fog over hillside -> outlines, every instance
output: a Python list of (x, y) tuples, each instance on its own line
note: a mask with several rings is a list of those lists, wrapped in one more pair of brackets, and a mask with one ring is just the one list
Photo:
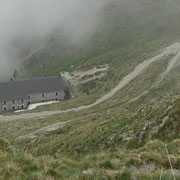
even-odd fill
[(97, 26), (100, 21), (99, 14), (100, 9), (109, 2), (105, 0), (67, 0), (69, 1), (61, 0), (26, 0), (28, 1), (20, 0), (0, 0), (1, 3), (0, 8), (0, 69), (0, 79), (9, 78), (9, 75), (13, 73), (14, 69), (18, 67), (19, 58), (30, 45), (33, 46), (39, 42), (43, 39), (55, 29), (57, 28), (64, 32), (66, 36), (72, 40), (72, 42), (77, 42), (85, 37), (90, 37), (95, 31)]
[[(120, 48), (124, 47), (126, 43), (128, 47), (134, 42), (143, 41), (149, 42), (164, 37), (170, 44), (170, 38), (179, 36), (178, 30), (179, 26), (178, 20), (180, 15), (179, 1), (175, 0), (97, 0), (25, 0), (0, 0), (0, 50), (0, 81), (9, 79), (12, 75), (14, 70), (18, 68), (22, 61), (23, 57), (37, 50), (45, 44), (46, 46), (37, 56), (29, 57), (25, 65), (27, 72), (27, 76), (36, 76), (35, 72), (39, 71), (39, 67), (44, 61), (46, 66), (53, 65), (49, 69), (43, 66), (45, 71), (40, 74), (52, 74), (61, 70), (57, 68), (63, 65), (57, 63), (68, 59), (75, 59), (80, 63), (79, 58), (83, 61), (99, 57), (103, 53)], [(76, 45), (83, 40), (88, 40), (93, 39), (92, 46), (81, 46), (78, 50), (70, 46), (70, 42)], [(61, 36), (66, 45), (62, 44), (61, 40)], [(43, 43), (45, 41), (53, 39), (48, 43)], [(37, 70), (32, 71), (35, 66)], [(75, 49), (72, 54), (72, 48)], [(95, 37), (91, 38), (95, 33)], [(112, 60), (112, 57), (107, 58)], [(70, 63), (65, 66), (69, 66)], [(163, 40), (158, 40), (162, 42)]]

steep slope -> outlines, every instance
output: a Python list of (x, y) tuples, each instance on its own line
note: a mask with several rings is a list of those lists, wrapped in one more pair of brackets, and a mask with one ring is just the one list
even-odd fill
[[(172, 170), (176, 179), (180, 178), (180, 151), (179, 147), (180, 131), (180, 72), (180, 45), (179, 41), (180, 29), (180, 2), (176, 0), (113, 0), (102, 12), (102, 21), (94, 35), (89, 39), (74, 44), (60, 32), (53, 34), (51, 40), (24, 62), (24, 70), (22, 76), (36, 76), (57, 74), (61, 71), (68, 71), (72, 75), (85, 70), (89, 71), (94, 67), (98, 69), (105, 65), (110, 68), (99, 78), (86, 76), (79, 81), (85, 81), (72, 90), (76, 98), (71, 100), (40, 107), (35, 110), (18, 114), (6, 114), (0, 117), (0, 135), (6, 139), (0, 139), (0, 176), (6, 179), (13, 177), (17, 179), (118, 179), (126, 180), (140, 179), (158, 179), (173, 180)], [(88, 78), (92, 80), (86, 82)]]
[[(149, 104), (156, 101), (160, 96), (165, 97), (166, 94), (174, 95), (179, 92), (180, 88), (178, 79), (180, 66), (178, 66), (179, 56), (179, 43), (175, 43), (163, 49), (166, 44), (170, 44), (178, 35), (178, 23), (175, 22), (179, 14), (178, 7), (178, 1), (161, 1), (155, 2), (143, 1), (137, 0), (137, 4), (130, 1), (123, 2), (114, 1), (101, 13), (106, 16), (99, 29), (99, 32), (94, 36), (97, 38), (92, 38), (90, 44), (86, 42), (88, 48), (88, 52), (92, 56), (88, 56), (89, 60), (83, 60), (84, 64), (80, 59), (73, 58), (71, 62), (81, 63), (81, 67), (88, 67), (97, 64), (109, 63), (110, 69), (106, 76), (98, 80), (94, 80), (84, 85), (96, 89), (93, 93), (87, 94), (83, 94), (77, 98), (69, 102), (64, 102), (54, 105), (40, 108), (36, 111), (45, 111), (43, 112), (6, 117), (1, 116), (1, 120), (8, 120), (43, 118), (46, 116), (52, 117), (53, 123), (58, 124), (58, 118), (55, 118), (56, 114), (60, 114), (56, 117), (62, 117), (67, 116), (66, 120), (72, 122), (73, 119), (82, 119), (85, 117), (91, 118), (87, 114), (91, 113), (98, 117), (105, 113), (108, 109), (114, 111), (120, 116), (119, 118), (114, 114), (109, 117), (109, 121), (114, 116), (118, 119), (124, 118), (127, 123), (133, 121), (131, 131), (133, 129), (136, 118), (132, 116), (138, 112), (140, 108), (144, 108)], [(41, 127), (40, 123), (37, 127), (33, 126), (26, 134), (21, 133), (18, 135), (28, 137), (28, 134), (37, 134), (47, 127)], [(49, 56), (55, 52), (51, 50), (51, 43), (47, 45), (50, 49), (43, 48), (32, 57), (37, 58), (39, 52), (43, 57), (43, 51)], [(44, 64), (42, 70), (51, 74), (51, 70), (44, 67), (46, 62), (51, 64), (55, 63), (57, 68), (56, 61), (45, 59), (40, 59)], [(56, 35), (52, 42), (56, 42), (56, 51), (60, 54), (66, 53), (66, 51), (58, 51), (58, 39)], [(32, 63), (33, 73), (36, 76), (36, 66), (38, 70), (39, 67)], [(176, 27), (173, 26), (169, 27), (167, 22), (171, 19), (171, 23), (175, 23)], [(80, 68), (79, 65), (73, 67), (70, 71)], [(159, 109), (157, 113), (161, 114), (164, 109)], [(81, 58), (81, 54), (77, 54), (77, 58)], [(80, 127), (84, 129), (84, 125), (80, 123)], [(97, 83), (101, 84), (100, 89)], [(150, 115), (146, 114), (145, 119)], [(99, 47), (104, 44), (104, 48)], [(98, 123), (94, 126), (98, 128)], [(82, 48), (82, 54), (85, 52)], [(63, 63), (69, 62), (64, 60)], [(156, 8), (160, 8), (159, 12)], [(170, 35), (169, 31), (173, 31)], [(68, 68), (70, 64), (66, 64)], [(50, 123), (48, 126), (54, 125)], [(65, 69), (65, 66), (60, 67)], [(55, 142), (59, 147), (58, 142)], [(60, 42), (61, 48), (63, 46)], [(37, 64), (40, 62), (36, 60)], [(62, 63), (59, 59), (58, 62)], [(55, 71), (56, 68), (52, 67)], [(42, 71), (38, 71), (40, 74)], [(53, 112), (52, 110), (58, 110)], [(48, 68), (50, 67), (47, 63)], [(69, 144), (66, 139), (67, 144)]]
[(180, 33), (179, 34), (180, 25), (178, 20), (180, 16), (179, 9), (180, 5), (178, 1), (174, 0), (170, 1), (166, 0), (156, 1), (145, 1), (137, 0), (132, 2), (132, 0), (124, 1), (119, 1), (113, 0), (101, 13), (102, 19), (101, 23), (98, 27), (96, 33), (89, 39), (75, 43), (72, 43), (71, 40), (66, 37), (60, 32), (55, 33), (50, 39), (43, 49), (37, 52), (25, 62), (25, 75), (37, 76), (57, 74), (61, 71), (72, 71), (81, 68), (86, 68), (93, 65), (109, 64), (113, 67), (118, 68), (122, 66), (126, 68), (131, 65), (133, 68), (142, 60), (142, 56), (146, 54), (149, 56), (156, 50), (169, 45), (176, 41), (179, 37)]
[[(138, 77), (139, 76), (152, 64), (158, 61), (163, 60), (163, 58), (167, 57), (172, 56), (167, 65), (166, 69), (161, 74), (159, 78), (157, 75), (157, 82), (153, 84), (150, 85), (153, 87), (157, 86), (156, 87), (165, 79), (169, 72), (175, 68), (179, 61), (180, 49), (180, 43), (176, 43), (164, 49), (161, 53), (154, 57), (144, 61), (137, 66), (133, 71), (123, 78), (120, 82), (116, 87), (112, 89), (106, 94), (95, 101), (94, 103), (65, 110), (60, 111), (44, 112), (31, 114), (27, 115), (28, 114), (17, 116), (6, 117), (1, 116), (0, 118), (2, 118), (0, 120), (9, 121), (18, 119), (38, 117), (46, 116), (54, 114), (63, 113), (67, 113), (73, 111), (79, 111), (83, 110), (88, 109), (102, 103), (107, 100), (109, 99), (116, 94), (116, 93), (127, 85), (131, 83), (131, 81)], [(140, 95), (134, 99), (133, 98), (128, 101), (130, 102), (137, 101), (140, 97), (147, 94), (148, 90), (146, 90)], [(149, 93), (150, 91), (153, 88), (150, 88)]]
[[(162, 179), (169, 180), (173, 180), (172, 172), (166, 169), (169, 168), (169, 164), (164, 144), (159, 141), (152, 141), (144, 147), (137, 150), (119, 151), (115, 153), (110, 152), (98, 153), (76, 158), (68, 158), (64, 156), (60, 156), (58, 154), (54, 157), (44, 155), (39, 157), (36, 157), (30, 154), (16, 151), (12, 150), (11, 151), (7, 150), (9, 146), (7, 141), (0, 139), (0, 144), (4, 143), (6, 148), (2, 152), (0, 149), (0, 157), (2, 161), (0, 163), (0, 179), (18, 179), (22, 180), (31, 179), (36, 179), (40, 180), (45, 179), (70, 179), (76, 180), (83, 179), (108, 179), (112, 180), (116, 179), (123, 180), (130, 180), (134, 179), (143, 180), (145, 179), (152, 180), (150, 179), (157, 180), (161, 177)], [(168, 151), (174, 154), (176, 154), (179, 147), (179, 141), (174, 141), (168, 145)], [(172, 158), (172, 163), (173, 167), (178, 168), (179, 166), (179, 157)], [(180, 177), (178, 171), (174, 170), (174, 174), (177, 179)], [(156, 170), (157, 166), (160, 169)], [(161, 167), (162, 165), (164, 168), (163, 170)]]

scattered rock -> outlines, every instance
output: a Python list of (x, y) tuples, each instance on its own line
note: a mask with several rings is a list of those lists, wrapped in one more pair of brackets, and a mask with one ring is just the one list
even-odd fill
[(123, 110), (125, 111), (123, 112), (128, 112), (130, 110), (127, 108)]
[(15, 147), (11, 145), (10, 144), (8, 148), (12, 151), (15, 151)]
[(169, 156), (171, 159), (175, 159), (176, 158), (175, 155), (171, 154), (169, 154)]
[(122, 140), (126, 141), (130, 141), (132, 138), (133, 137), (126, 137)]
[(109, 136), (109, 139), (112, 141), (114, 139), (115, 135), (111, 135), (113, 136)]
[(107, 110), (107, 111), (106, 115), (110, 115), (111, 111), (112, 110)]
[(176, 170), (175, 168), (174, 173), (175, 171), (175, 175), (180, 176), (180, 170)]
[(60, 154), (59, 153), (55, 153), (55, 157), (58, 158), (60, 157)]
[(82, 172), (84, 175), (89, 175), (93, 174), (94, 169), (89, 169)]

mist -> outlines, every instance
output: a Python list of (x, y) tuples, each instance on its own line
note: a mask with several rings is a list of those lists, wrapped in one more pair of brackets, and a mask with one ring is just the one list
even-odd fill
[(69, 38), (72, 43), (76, 42), (77, 43), (81, 41), (85, 38), (90, 37), (95, 32), (97, 27), (101, 20), (99, 13), (104, 6), (108, 4), (109, 0), (42, 0), (0, 0), (1, 4), (0, 5), (0, 62), (0, 80), (10, 78), (12, 75), (14, 70), (18, 68), (20, 63), (21, 63), (20, 59), (24, 52), (26, 52), (29, 47), (38, 47), (43, 40), (56, 29), (63, 31), (65, 35)]

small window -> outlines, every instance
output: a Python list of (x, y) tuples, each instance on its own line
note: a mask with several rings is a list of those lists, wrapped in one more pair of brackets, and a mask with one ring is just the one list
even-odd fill
[(28, 101), (28, 105), (32, 104), (30, 103), (32, 102)]
[(24, 105), (21, 105), (21, 109), (24, 109)]
[(4, 104), (6, 104), (6, 101), (4, 101)]
[(31, 95), (26, 96), (28, 97), (29, 100), (31, 97)]
[(55, 95), (58, 96), (58, 92), (56, 92)]
[(56, 98), (55, 101), (58, 101), (58, 98)]
[(15, 106), (12, 106), (12, 110), (15, 110)]
[(45, 102), (45, 100), (42, 100), (42, 102)]
[(13, 99), (12, 103), (14, 104), (15, 102)]
[(21, 101), (23, 104), (24, 100), (24, 99), (22, 99)]
[(17, 109), (20, 109), (19, 105), (18, 104)]
[(3, 110), (6, 111), (7, 111), (7, 107), (3, 107)]
[(42, 97), (45, 97), (45, 94), (43, 92)]

